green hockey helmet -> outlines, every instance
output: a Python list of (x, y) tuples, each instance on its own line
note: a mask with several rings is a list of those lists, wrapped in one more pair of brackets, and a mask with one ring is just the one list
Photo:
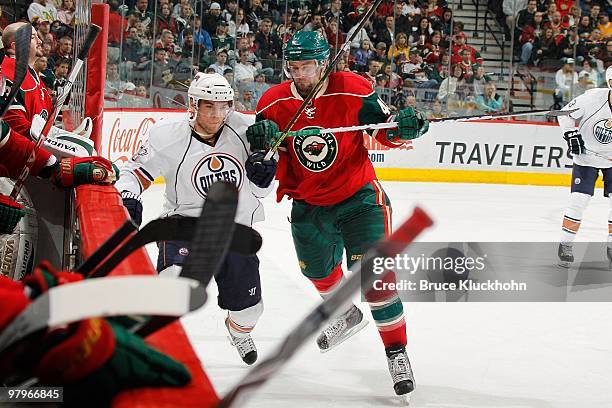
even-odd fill
[(291, 61), (314, 60), (322, 62), (328, 59), (330, 55), (330, 50), (329, 45), (325, 37), (318, 31), (297, 31), (290, 39), (287, 43), (283, 51), (283, 56), (286, 61)]

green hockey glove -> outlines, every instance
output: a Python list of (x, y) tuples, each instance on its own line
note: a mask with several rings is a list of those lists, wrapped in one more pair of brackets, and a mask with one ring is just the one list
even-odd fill
[(280, 133), (278, 126), (272, 121), (268, 119), (256, 122), (247, 129), (246, 134), (248, 140), (250, 144), (251, 151), (257, 151), (268, 150), (271, 146), (275, 144), (279, 137)]
[(412, 140), (418, 138), (427, 132), (429, 127), (429, 122), (421, 112), (415, 111), (413, 108), (409, 107), (407, 109), (401, 110), (395, 118), (398, 125), (397, 131), (392, 132), (392, 136), (397, 137), (402, 140)]

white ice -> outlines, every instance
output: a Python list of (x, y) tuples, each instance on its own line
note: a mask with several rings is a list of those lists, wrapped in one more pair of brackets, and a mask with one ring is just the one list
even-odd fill
[[(411, 396), (410, 407), (612, 407), (612, 303), (404, 303), (408, 330), (408, 350), (418, 386)], [(503, 185), (383, 182), (393, 205), (393, 219), (395, 226), (408, 216), (416, 204), (422, 206), (435, 220), (435, 227), (420, 238), (429, 241), (555, 241), (559, 238), (561, 217), (569, 195), (568, 188)], [(311, 337), (280, 374), (252, 396), (246, 407), (352, 407), (392, 407), (402, 405), (394, 395), (381, 341), (372, 321), (365, 329), (329, 353), (321, 354)], [(275, 351), (280, 341), (319, 301), (318, 295), (300, 272), (293, 247), (287, 218), (291, 205), (286, 200), (279, 204), (271, 197), (264, 202), (268, 220), (256, 226), (265, 242), (260, 253), (262, 289), (266, 309), (253, 334), (261, 360)], [(218, 393), (222, 395), (249, 371), (229, 343), (223, 322), (224, 314), (211, 300), (203, 309), (183, 319), (188, 335)], [(607, 233), (608, 204), (598, 189), (585, 215), (580, 235), (585, 240), (604, 241)], [(144, 194), (145, 222), (160, 214), (163, 196), (163, 185), (155, 185)], [(215, 299), (216, 288), (210, 288), (210, 299)], [(366, 304), (360, 304), (366, 315), (371, 320)], [(156, 258), (156, 248), (149, 248), (151, 255)]]

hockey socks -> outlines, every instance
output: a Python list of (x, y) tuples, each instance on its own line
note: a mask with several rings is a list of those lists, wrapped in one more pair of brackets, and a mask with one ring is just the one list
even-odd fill
[(572, 243), (580, 227), (583, 214), (590, 200), (591, 196), (587, 194), (576, 192), (570, 194), (570, 202), (568, 207), (565, 212), (562, 225), (561, 242), (564, 243)]

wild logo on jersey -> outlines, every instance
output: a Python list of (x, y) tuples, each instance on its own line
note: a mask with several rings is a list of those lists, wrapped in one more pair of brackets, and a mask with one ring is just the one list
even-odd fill
[(593, 130), (593, 134), (596, 140), (603, 144), (609, 144), (612, 140), (612, 119), (605, 119), (597, 122), (594, 126)]
[[(307, 169), (314, 172), (322, 172), (331, 166), (337, 157), (338, 145), (336, 138), (333, 134), (325, 134), (321, 135), (302, 135), (294, 137), (293, 142), (293, 146), (299, 161)], [(303, 129), (314, 128), (312, 127), (307, 127)]]
[(192, 183), (195, 189), (202, 198), (206, 198), (208, 190), (212, 184), (218, 181), (225, 181), (233, 183), (240, 189), (242, 185), (244, 172), (243, 168), (239, 160), (229, 154), (223, 153), (212, 153), (203, 157), (195, 166), (192, 175)]

